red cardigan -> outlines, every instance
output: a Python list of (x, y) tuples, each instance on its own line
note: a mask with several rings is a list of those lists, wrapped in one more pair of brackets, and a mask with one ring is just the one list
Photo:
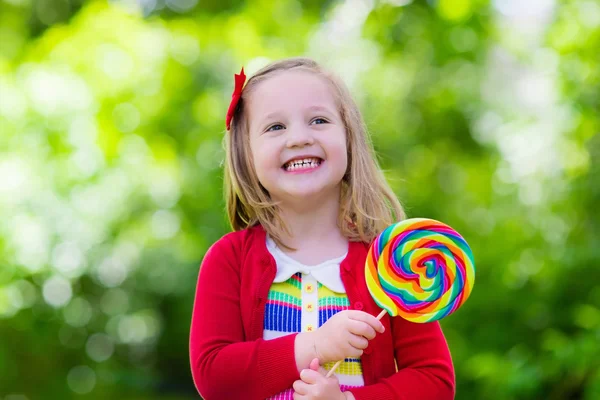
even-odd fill
[[(296, 366), (294, 344), (296, 333), (271, 340), (263, 340), (264, 309), (268, 293), (276, 273), (276, 264), (266, 247), (266, 231), (259, 225), (241, 231), (229, 233), (212, 245), (204, 257), (199, 274), (191, 322), (190, 343), (190, 360), (193, 379), (198, 391), (206, 400), (263, 399), (290, 388), (299, 375)], [(357, 400), (367, 399), (436, 400), (454, 399), (455, 377), (449, 349), (438, 322), (419, 324), (409, 322), (399, 317), (391, 318), (386, 314), (381, 320), (387, 330), (370, 341), (361, 358), (365, 386), (351, 390)], [(381, 311), (370, 295), (364, 279), (364, 265), (369, 245), (358, 242), (350, 242), (347, 256), (341, 263), (341, 277), (346, 289), (351, 308), (376, 315)]]

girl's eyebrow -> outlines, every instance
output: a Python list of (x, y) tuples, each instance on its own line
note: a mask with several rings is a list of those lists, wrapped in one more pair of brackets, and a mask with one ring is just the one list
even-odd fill
[(313, 111), (331, 112), (331, 110), (327, 107), (325, 106), (315, 105), (309, 107), (308, 110)]
[(257, 128), (263, 129), (267, 126), (264, 126), (269, 123), (278, 117), (279, 117), (280, 113), (279, 111), (275, 111), (268, 114), (259, 119), (259, 121), (257, 125)]
[(279, 116), (280, 112), (278, 111), (274, 111), (276, 112), (272, 112), (264, 116), (261, 120), (262, 121), (266, 121), (274, 118)]

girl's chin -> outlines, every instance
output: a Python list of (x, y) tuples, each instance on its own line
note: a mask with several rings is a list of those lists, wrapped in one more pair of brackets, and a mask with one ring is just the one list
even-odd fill
[(301, 187), (291, 188), (282, 190), (279, 197), (285, 202), (302, 203), (323, 203), (329, 196), (337, 198), (339, 197), (339, 187), (338, 189), (324, 185), (311, 185), (317, 182), (307, 182), (308, 184)]

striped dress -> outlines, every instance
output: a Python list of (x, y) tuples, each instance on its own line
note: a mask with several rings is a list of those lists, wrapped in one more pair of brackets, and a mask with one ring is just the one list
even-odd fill
[[(309, 332), (317, 329), (336, 313), (351, 308), (339, 273), (340, 262), (344, 259), (346, 255), (325, 262), (315, 266), (306, 266), (293, 259), (279, 249), (271, 238), (267, 236), (267, 247), (275, 259), (277, 266), (277, 273), (269, 292), (265, 310), (263, 338), (267, 340), (299, 332)], [(361, 363), (360, 358), (346, 358), (342, 364), (337, 368), (336, 372), (342, 391), (352, 387), (364, 386)], [(290, 388), (268, 399), (284, 400), (293, 399), (293, 389)], [(330, 370), (335, 362), (324, 364), (325, 369)]]

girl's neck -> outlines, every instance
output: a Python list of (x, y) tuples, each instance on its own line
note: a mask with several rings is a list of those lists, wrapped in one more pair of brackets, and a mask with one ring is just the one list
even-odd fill
[(314, 264), (343, 255), (347, 251), (348, 241), (342, 234), (337, 224), (337, 220), (339, 212), (339, 196), (332, 196), (327, 199), (320, 199), (309, 206), (300, 203), (295, 206), (291, 205), (285, 205), (281, 207), (283, 219), (290, 230), (291, 235), (283, 234), (282, 239), (285, 244), (297, 250), (289, 253), (293, 257), (306, 264)]

